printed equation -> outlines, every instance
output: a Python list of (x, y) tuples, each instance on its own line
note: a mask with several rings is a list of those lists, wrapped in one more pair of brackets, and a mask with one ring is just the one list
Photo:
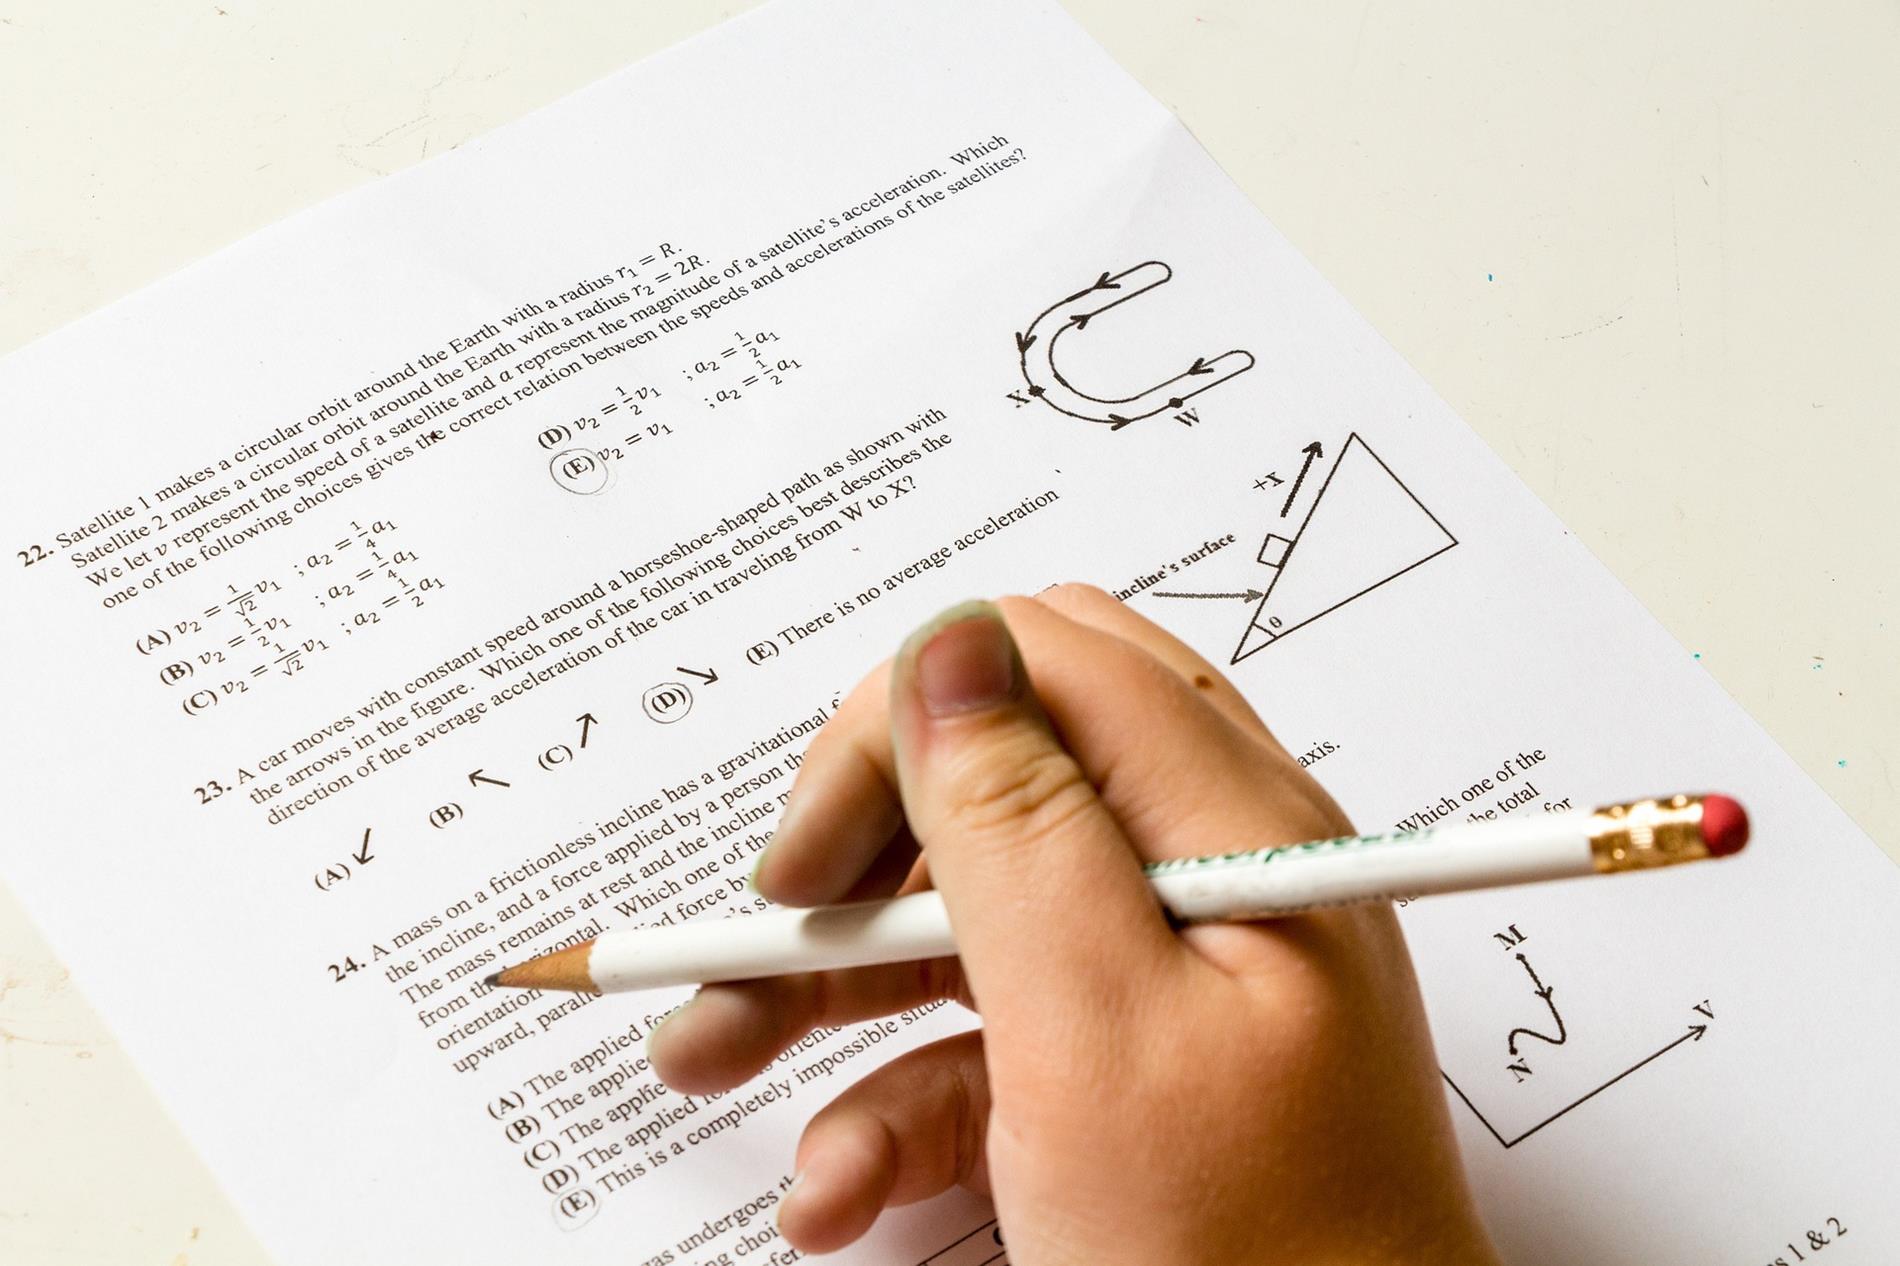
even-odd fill
[(179, 703), (187, 715), (198, 716), (237, 699), (253, 696), (303, 671), (312, 659), (427, 604), (445, 582), (422, 571), (419, 555), (396, 544), (398, 525), (390, 519), (350, 520), (349, 531), (323, 548), (302, 554), (284, 567), (241, 584), (227, 583), (225, 596), (196, 613), (152, 629), (135, 640), (137, 654), (160, 661), (156, 676), (162, 687), (183, 692)]
[(619, 384), (590, 411), (543, 429), (535, 437), (536, 446), (550, 455), (547, 468), (558, 487), (578, 495), (593, 495), (609, 488), (616, 469), (640, 446), (663, 441), (689, 425), (700, 408), (715, 410), (783, 385), (804, 366), (797, 358), (782, 353), (780, 334), (771, 330), (735, 331), (723, 345), (711, 347), (677, 371), (685, 386), (654, 380)]

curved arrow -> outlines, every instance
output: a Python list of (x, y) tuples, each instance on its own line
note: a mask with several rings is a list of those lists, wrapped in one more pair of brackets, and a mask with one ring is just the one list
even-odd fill
[(1117, 398), (1093, 395), (1075, 386), (1062, 374), (1055, 361), (1056, 344), (1070, 331), (1081, 331), (1102, 314), (1171, 280), (1171, 268), (1159, 261), (1146, 261), (1120, 273), (1101, 273), (1092, 285), (1045, 308), (1015, 340), (1021, 372), (1030, 394), (1061, 413), (1118, 430), (1136, 420), (1182, 407), (1186, 400), (1253, 367), (1255, 358), (1245, 350), (1231, 350), (1212, 357), (1198, 357), (1183, 372), (1132, 395)]
[(1555, 988), (1543, 985), (1523, 953), (1519, 953), (1514, 956), (1529, 974), (1534, 986), (1533, 993), (1543, 1000), (1557, 1026), (1557, 1036), (1553, 1037), (1529, 1028), (1514, 1028), (1507, 1036), (1507, 1046), (1511, 1056), (1519, 1055), (1517, 1040), (1520, 1035), (1542, 1041), (1554, 1046), (1564, 1044), (1567, 1040), (1567, 1030), (1563, 1020), (1552, 1000)]

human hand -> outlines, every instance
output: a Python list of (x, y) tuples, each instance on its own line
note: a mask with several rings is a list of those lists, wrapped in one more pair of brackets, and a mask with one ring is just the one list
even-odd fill
[(938, 887), (957, 935), (958, 958), (707, 986), (651, 1038), (653, 1068), (670, 1086), (696, 1094), (738, 1086), (814, 1027), (854, 1023), (949, 996), (981, 1011), (982, 1028), (917, 1049), (874, 1071), (813, 1117), (797, 1149), (798, 1183), (781, 1205), (781, 1233), (803, 1252), (834, 1251), (861, 1236), (885, 1207), (921, 1200), (960, 1183), (992, 1195), (1014, 1265), (1495, 1262), (1468, 1193), (1407, 952), (1389, 906), (1363, 906), (1253, 923), (1171, 928), (1139, 867), (1147, 861), (1351, 834), (1351, 824), (1218, 672), (1178, 640), (1098, 590), (1063, 585), (1038, 597), (955, 607), (921, 629), (849, 696), (813, 741), (754, 882), (765, 897), (800, 907)]

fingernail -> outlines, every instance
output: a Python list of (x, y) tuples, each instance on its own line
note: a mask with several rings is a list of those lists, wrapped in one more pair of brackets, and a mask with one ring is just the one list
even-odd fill
[(764, 895), (759, 886), (759, 879), (767, 860), (780, 840), (786, 838), (802, 801), (795, 798), (789, 800), (782, 809), (774, 825), (772, 835), (756, 856), (750, 871), (746, 886), (750, 891)]
[(805, 1181), (806, 1173), (801, 1169), (794, 1173), (790, 1182), (783, 1194), (777, 1216), (781, 1219), (787, 1206), (793, 1203), (794, 1199)]
[(988, 602), (970, 602), (948, 609), (912, 635), (913, 677), (918, 698), (925, 712), (932, 717), (945, 717), (993, 708), (1016, 697), (1021, 676), (1016, 648), (998, 609)]
[(777, 900), (762, 887), (760, 881), (768, 858), (773, 852), (772, 844), (769, 840), (767, 845), (761, 849), (755, 859), (745, 884), (745, 891), (749, 894), (762, 897), (769, 901)]
[[(776, 1221), (783, 1232), (787, 1217), (802, 1214), (803, 1206), (811, 1204), (822, 1210), (826, 1197), (836, 1194), (827, 1191), (828, 1181), (821, 1172), (818, 1182), (812, 1182), (812, 1162), (808, 1161), (794, 1173), (791, 1184), (783, 1194), (777, 1210)], [(825, 1167), (823, 1160), (819, 1158), (817, 1167), (822, 1171)]]

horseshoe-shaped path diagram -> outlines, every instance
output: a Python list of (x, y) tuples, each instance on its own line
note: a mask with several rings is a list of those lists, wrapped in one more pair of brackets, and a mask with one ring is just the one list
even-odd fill
[(1046, 307), (1016, 338), (1020, 367), (1030, 395), (1065, 415), (1118, 429), (1135, 421), (1181, 407), (1187, 400), (1253, 367), (1254, 356), (1236, 348), (1211, 357), (1198, 357), (1185, 370), (1130, 396), (1108, 397), (1089, 394), (1067, 380), (1056, 363), (1056, 345), (1069, 331), (1081, 331), (1102, 314), (1168, 282), (1173, 274), (1167, 263), (1150, 260), (1116, 274), (1101, 273), (1090, 287)]

